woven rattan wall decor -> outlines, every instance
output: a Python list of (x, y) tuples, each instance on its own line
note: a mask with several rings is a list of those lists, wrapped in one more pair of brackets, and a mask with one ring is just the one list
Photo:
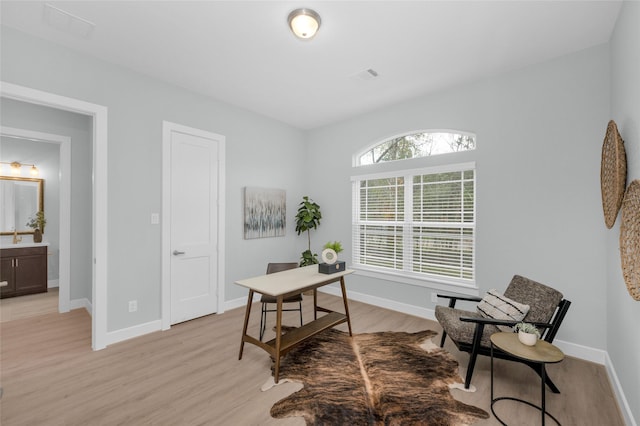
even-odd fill
[(610, 229), (614, 224), (622, 202), (625, 190), (627, 166), (626, 161), (626, 155), (623, 141), (619, 133), (615, 122), (612, 119), (608, 124), (602, 148), (601, 173), (601, 186), (602, 202), (606, 227)]
[(627, 288), (631, 296), (635, 300), (640, 300), (640, 180), (634, 180), (629, 186), (626, 191), (622, 205), (620, 239), (620, 250), (623, 275)]

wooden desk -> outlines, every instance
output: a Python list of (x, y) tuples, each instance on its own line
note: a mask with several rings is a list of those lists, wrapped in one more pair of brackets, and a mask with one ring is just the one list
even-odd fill
[[(342, 323), (347, 322), (350, 336), (352, 334), (344, 276), (355, 272), (349, 269), (332, 274), (322, 274), (318, 272), (318, 264), (237, 281), (234, 283), (249, 289), (241, 343), (238, 359), (242, 359), (243, 350), (245, 342), (251, 343), (264, 349), (275, 361), (274, 381), (278, 384), (281, 357), (300, 343), (314, 335)], [(276, 337), (268, 342), (263, 342), (247, 334), (247, 330), (254, 293), (258, 293), (276, 297), (277, 301), (276, 322)], [(313, 289), (314, 309), (314, 321), (292, 330), (282, 335), (282, 305), (283, 299), (289, 296), (302, 293)], [(334, 282), (340, 282), (344, 306), (344, 314), (317, 306), (317, 288)], [(324, 312), (328, 314), (318, 318), (317, 312)]]
[[(548, 416), (560, 425), (559, 421), (546, 410), (545, 388), (546, 364), (561, 362), (564, 358), (563, 352), (555, 346), (543, 340), (538, 340), (535, 346), (527, 346), (518, 341), (518, 333), (508, 333), (503, 332), (494, 334), (490, 336), (491, 343), (491, 408), (492, 412), (496, 418), (503, 426), (507, 424), (497, 416), (494, 410), (494, 403), (501, 400), (512, 400), (526, 404), (541, 411), (541, 422), (543, 426), (545, 425), (545, 416)], [(494, 359), (493, 352), (494, 346), (510, 354), (523, 360), (539, 364), (541, 368), (541, 406), (538, 406), (528, 401), (512, 397), (504, 397), (494, 398), (494, 374), (493, 363)]]

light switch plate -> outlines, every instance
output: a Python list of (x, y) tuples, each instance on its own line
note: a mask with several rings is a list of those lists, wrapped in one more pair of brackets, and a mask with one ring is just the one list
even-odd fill
[(151, 216), (151, 224), (159, 224), (160, 220), (160, 218), (159, 213), (152, 213)]

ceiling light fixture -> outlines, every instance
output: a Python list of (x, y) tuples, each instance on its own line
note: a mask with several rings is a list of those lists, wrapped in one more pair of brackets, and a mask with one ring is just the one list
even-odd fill
[(313, 38), (319, 28), (321, 23), (321, 19), (318, 13), (313, 10), (305, 8), (300, 8), (291, 12), (288, 17), (288, 22), (292, 31), (298, 38), (305, 39)]

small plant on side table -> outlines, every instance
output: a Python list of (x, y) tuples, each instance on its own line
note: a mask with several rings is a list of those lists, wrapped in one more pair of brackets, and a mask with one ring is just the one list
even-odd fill
[(530, 323), (521, 322), (514, 325), (514, 331), (518, 332), (518, 337), (521, 342), (526, 345), (530, 346), (534, 346), (538, 340), (541, 336), (540, 332), (536, 326)]

